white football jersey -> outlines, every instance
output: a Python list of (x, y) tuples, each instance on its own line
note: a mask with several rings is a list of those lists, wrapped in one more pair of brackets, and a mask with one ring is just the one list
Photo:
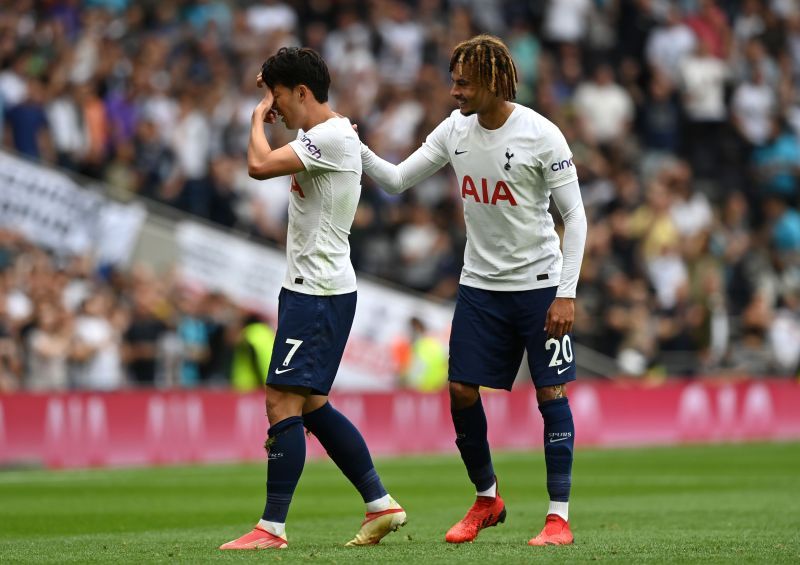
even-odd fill
[(362, 167), (360, 153), (360, 141), (347, 118), (335, 117), (317, 125), (306, 132), (300, 130), (296, 139), (289, 144), (304, 164), (305, 171), (292, 175), (291, 196), (289, 203), (287, 245), (287, 272), (283, 287), (300, 293), (316, 295), (335, 295), (356, 291), (356, 278), (350, 259), (349, 234), (360, 196)]
[(562, 263), (560, 243), (549, 208), (551, 190), (577, 180), (572, 154), (562, 133), (553, 123), (529, 108), (517, 104), (504, 125), (495, 130), (488, 130), (479, 125), (477, 115), (463, 116), (457, 109), (429, 135), (421, 149), (426, 158), (441, 166), (450, 161), (456, 174), (464, 208), (467, 238), (461, 284), (489, 290), (514, 291), (557, 286), (560, 282)]

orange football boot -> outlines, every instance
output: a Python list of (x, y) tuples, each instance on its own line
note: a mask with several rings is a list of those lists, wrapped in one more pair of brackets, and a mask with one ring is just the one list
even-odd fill
[(482, 529), (495, 526), (499, 523), (504, 523), (506, 516), (505, 504), (498, 491), (496, 497), (477, 496), (476, 500), (463, 519), (450, 528), (445, 537), (447, 543), (457, 543), (472, 542)]
[(540, 534), (528, 541), (528, 545), (534, 546), (557, 545), (569, 545), (575, 541), (568, 522), (564, 520), (561, 516), (554, 514), (549, 514), (546, 518), (546, 522), (544, 527)]
[(222, 550), (246, 550), (269, 549), (284, 549), (288, 547), (287, 539), (275, 535), (257, 526), (252, 531), (242, 536), (237, 539), (226, 543), (218, 548)]

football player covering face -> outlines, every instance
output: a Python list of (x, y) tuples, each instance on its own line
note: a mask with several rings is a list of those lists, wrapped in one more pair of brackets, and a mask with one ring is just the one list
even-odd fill
[[(272, 88), (267, 87), (263, 98), (257, 108), (264, 123), (274, 124), (281, 120), (287, 129), (310, 129), (309, 107), (306, 103), (310, 92), (307, 86), (301, 84), (291, 88), (276, 83)], [(257, 84), (260, 88), (265, 84), (261, 72), (257, 76)], [(330, 111), (328, 117), (333, 117), (334, 113)]]
[[(306, 85), (299, 85), (292, 88), (279, 84), (277, 84), (271, 88), (267, 87), (265, 95), (260, 104), (260, 109), (264, 123), (273, 124), (281, 121), (287, 129), (310, 129), (310, 122), (309, 107), (306, 103), (311, 93)], [(263, 85), (263, 81), (259, 72), (257, 83)], [(329, 117), (336, 115), (331, 111)]]
[[(547, 482), (550, 503), (543, 531), (528, 542), (533, 546), (570, 544), (574, 541), (568, 522), (574, 428), (565, 385), (576, 378), (571, 332), (574, 318), (574, 301), (586, 235), (586, 220), (571, 151), (557, 126), (531, 109), (514, 103), (518, 75), (508, 48), (496, 36), (480, 35), (456, 45), (450, 60), (451, 94), (459, 107), (430, 133), (424, 144), (398, 166), (387, 162), (362, 145), (363, 171), (394, 195), (421, 182), (449, 163), (461, 188), (467, 235), (464, 260), (450, 337), (449, 388), (456, 443), (478, 497), (465, 516), (444, 535), (447, 543), (473, 542), (481, 530), (505, 521), (506, 510), (498, 490), (487, 438), (487, 423), (480, 398), (480, 387), (511, 389), (525, 350), (544, 423)], [(564, 221), (563, 249), (549, 210), (551, 196)]]
[[(266, 91), (252, 114), (247, 171), (252, 178), (261, 179), (292, 175), (286, 245), (287, 269), (278, 302), (278, 321), (266, 383), (266, 411), (270, 426), (268, 431), (267, 494), (263, 515), (253, 530), (221, 546), (225, 550), (280, 549), (288, 546), (285, 525), (292, 496), (303, 469), (306, 449), (305, 429), (314, 434), (339, 468), (351, 481), (366, 504), (366, 517), (348, 546), (373, 545), (406, 522), (406, 512), (386, 491), (375, 469), (366, 443), (357, 428), (327, 400), (340, 363), (356, 310), (356, 279), (350, 258), (349, 235), (360, 197), (362, 171), (359, 140), (349, 120), (333, 112), (328, 103), (330, 76), (325, 62), (312, 48), (282, 48), (265, 62), (256, 83)], [(265, 134), (263, 123), (275, 124), (280, 119), (288, 129), (299, 129), (296, 140), (273, 150)]]

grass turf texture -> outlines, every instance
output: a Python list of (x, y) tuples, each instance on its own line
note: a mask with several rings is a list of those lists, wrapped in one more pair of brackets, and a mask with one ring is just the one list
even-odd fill
[(571, 547), (528, 548), (526, 541), (540, 530), (547, 504), (543, 457), (539, 454), (495, 454), (495, 465), (508, 510), (507, 523), (483, 531), (474, 544), (450, 545), (443, 542), (444, 533), (471, 505), (474, 494), (458, 456), (419, 457), (379, 460), (377, 467), (390, 491), (406, 507), (410, 523), (376, 547), (346, 548), (341, 546), (357, 531), (364, 508), (356, 492), (329, 461), (307, 463), (287, 521), (290, 549), (281, 551), (221, 552), (217, 546), (248, 531), (262, 512), (265, 468), (259, 464), (55, 472), (18, 470), (0, 472), (0, 562), (98, 563), (119, 562), (242, 562), (407, 563), (473, 562), (478, 563), (568, 563), (598, 561), (630, 563), (729, 562), (800, 563), (800, 444), (758, 444), (624, 450), (577, 450), (571, 517), (577, 544)]

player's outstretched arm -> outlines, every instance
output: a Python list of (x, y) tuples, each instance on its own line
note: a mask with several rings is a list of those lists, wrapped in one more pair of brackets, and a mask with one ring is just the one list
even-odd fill
[(253, 178), (260, 180), (302, 172), (305, 168), (302, 162), (293, 149), (287, 145), (275, 150), (271, 148), (264, 131), (264, 123), (276, 123), (276, 113), (272, 110), (273, 96), (271, 91), (268, 87), (265, 95), (254, 110), (251, 119), (251, 126), (247, 157), (248, 165), (248, 174)]
[(446, 163), (436, 163), (425, 154), (423, 146), (419, 148), (401, 163), (397, 165), (388, 162), (376, 155), (369, 147), (362, 143), (361, 148), (362, 168), (364, 173), (377, 182), (386, 192), (397, 194), (417, 184), (432, 175)]
[(552, 189), (553, 198), (565, 224), (565, 229), (563, 241), (563, 261), (561, 279), (555, 299), (548, 312), (545, 329), (550, 337), (560, 338), (571, 331), (574, 321), (574, 301), (584, 250), (587, 231), (587, 221), (581, 197), (578, 181), (573, 181), (565, 185)]

